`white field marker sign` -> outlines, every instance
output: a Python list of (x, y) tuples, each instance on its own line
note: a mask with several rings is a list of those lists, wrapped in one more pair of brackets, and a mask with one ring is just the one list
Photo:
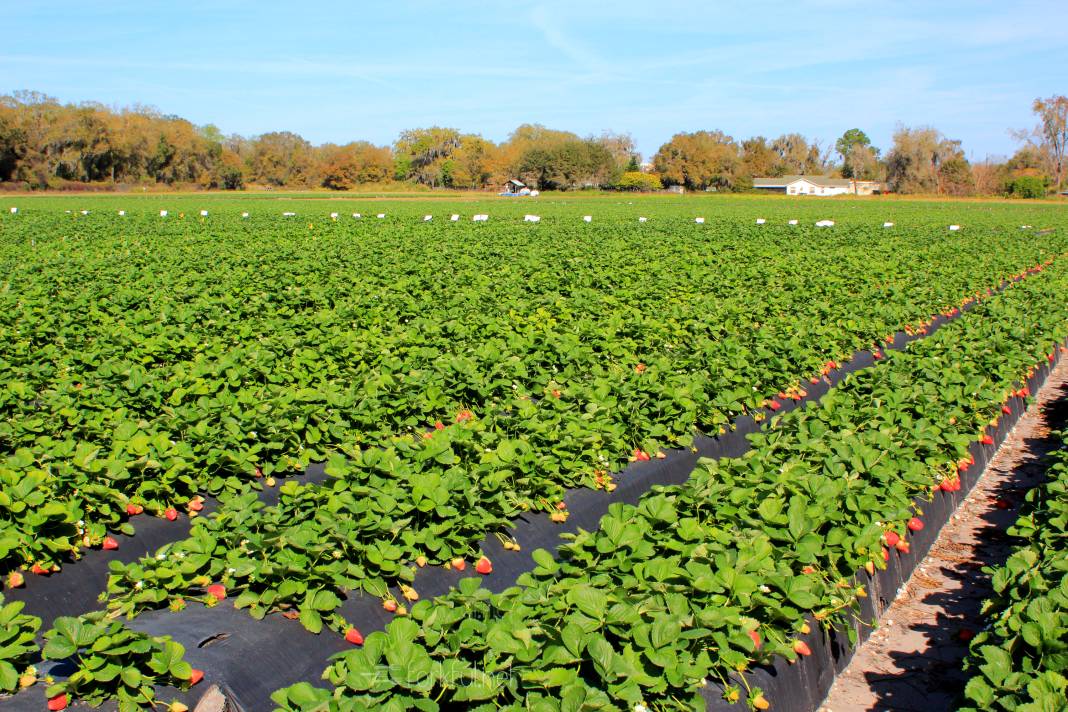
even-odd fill
[(430, 222), (432, 219), (432, 215), (426, 215), (423, 217), (423, 221), (426, 222)]
[(798, 225), (799, 220), (795, 219), (792, 219), (788, 221), (788, 225), (794, 226)]
[(17, 214), (18, 210), (18, 208), (16, 207), (11, 207), (10, 209), (10, 213), (13, 214)]
[(89, 213), (89, 211), (87, 210), (81, 210), (80, 212), (83, 216), (87, 216)]
[(640, 223), (644, 223), (647, 222), (648, 219), (646, 217), (642, 216), (643, 217), (639, 217), (638, 220)]
[(160, 214), (159, 212), (160, 217), (167, 217), (168, 213), (168, 211), (166, 210), (160, 210)]
[(296, 215), (296, 213), (294, 212), (284, 212), (282, 217), (292, 217)]
[(124, 210), (119, 210), (117, 214), (121, 217), (126, 215), (126, 211)]
[(340, 215), (336, 212), (332, 212), (331, 214), (330, 212), (330, 218), (333, 220), (337, 220), (339, 216)]
[(206, 210), (201, 210), (200, 212), (200, 216), (203, 217), (207, 217), (208, 215), (208, 211)]
[(705, 218), (703, 217), (698, 217), (694, 220), (696, 224), (704, 224), (705, 222)]
[(952, 224), (954, 225), (949, 225), (949, 230), (952, 231), (956, 231), (960, 230), (960, 225)]
[(755, 224), (760, 225), (766, 224), (766, 220), (763, 218), (760, 218), (756, 219)]
[(360, 213), (352, 213), (352, 217), (355, 219), (359, 219), (362, 217)]
[(583, 221), (587, 223), (593, 222), (592, 221), (592, 216), (588, 215), (584, 216), (583, 217)]
[(249, 217), (249, 213), (247, 212), (242, 212), (241, 217), (243, 218), (247, 218)]
[(380, 213), (375, 216), (379, 219), (383, 219), (385, 218), (385, 214), (384, 213)]
[(894, 225), (894, 223), (888, 221), (883, 223), (883, 227), (886, 228), (892, 228)]
[(524, 222), (540, 222), (540, 216), (532, 215), (524, 215)]
[(459, 221), (460, 216), (457, 214), (452, 214), (450, 217), (450, 221), (455, 222)]
[(473, 216), (472, 220), (476, 222), (484, 222), (488, 220), (488, 214), (477, 214)]
[(833, 227), (835, 223), (830, 220), (820, 220), (814, 224), (818, 227)]

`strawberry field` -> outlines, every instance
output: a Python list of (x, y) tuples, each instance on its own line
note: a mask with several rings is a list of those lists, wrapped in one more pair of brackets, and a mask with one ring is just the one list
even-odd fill
[[(1037, 206), (748, 200), (590, 198), (518, 205), (420, 200), (386, 202), (109, 196), (105, 198), (35, 199), (0, 217), (0, 562), (8, 603), (0, 612), (0, 687), (38, 705), (102, 701), (132, 710), (165, 699), (196, 701), (199, 679), (228, 685), (227, 672), (200, 663), (198, 641), (177, 642), (183, 619), (224, 613), (250, 627), (283, 626), (273, 646), (315, 650), (307, 676), (282, 658), (287, 673), (266, 680), (280, 709), (532, 709), (703, 708), (714, 700), (762, 709), (777, 702), (738, 674), (775, 658), (803, 659), (817, 629), (852, 621), (868, 577), (901, 554), (924, 517), (917, 499), (950, 496), (968, 465), (968, 445), (983, 441), (1028, 372), (1068, 335), (1068, 237), (1061, 212)], [(621, 497), (631, 481), (696, 449), (698, 437), (726, 438), (746, 418), (763, 425), (744, 456), (703, 461), (684, 483)], [(517, 521), (569, 536), (563, 548), (529, 549)], [(831, 389), (829, 376), (860, 351), (874, 364)], [(588, 526), (575, 502), (616, 503)], [(918, 339), (903, 352), (888, 349), (900, 331)], [(827, 393), (806, 409), (790, 409), (813, 390)], [(67, 665), (39, 690), (50, 661)]]

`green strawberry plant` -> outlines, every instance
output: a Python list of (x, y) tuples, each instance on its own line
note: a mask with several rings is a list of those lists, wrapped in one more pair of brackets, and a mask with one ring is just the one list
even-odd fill
[(536, 568), (503, 593), (491, 594), (469, 578), (444, 597), (415, 604), (408, 615), (367, 636), (362, 647), (338, 655), (324, 673), (333, 693), (304, 684), (278, 691), (273, 699), (283, 710), (388, 708), (429, 710), (460, 704), (477, 709), (615, 709), (640, 705), (684, 709), (702, 706), (697, 690), (710, 680), (719, 681), (727, 698), (759, 708), (768, 702), (759, 689), (740, 689), (731, 677), (779, 654), (792, 662), (810, 652), (802, 638), (813, 623), (827, 626), (849, 622), (865, 589), (864, 568), (884, 567), (891, 540), (907, 545), (911, 520), (922, 516), (912, 499), (933, 496), (966, 462), (967, 447), (999, 416), (1001, 406), (1031, 369), (1068, 335), (1068, 304), (1061, 298), (1068, 283), (1068, 265), (1059, 264), (983, 303), (958, 320), (872, 369), (853, 375), (818, 403), (777, 418), (769, 429), (752, 437), (754, 449), (741, 458), (705, 462), (683, 486), (655, 488), (636, 505), (613, 505), (596, 532), (579, 532), (555, 559), (546, 551), (533, 552)]
[(21, 613), (25, 603), (19, 601), (5, 602), (0, 595), (0, 692), (13, 692), (23, 686), (20, 677), (27, 675), (29, 685), (36, 678), (31, 666), (40, 650), (35, 637), (42, 622), (39, 618)]
[(59, 699), (68, 703), (76, 698), (96, 707), (106, 700), (116, 701), (120, 711), (150, 709), (158, 706), (157, 687), (164, 686), (186, 689), (203, 678), (203, 673), (192, 668), (184, 659), (185, 647), (166, 636), (152, 637), (126, 627), (119, 621), (109, 620), (99, 613), (57, 618), (52, 629), (45, 633), (44, 660), (71, 661), (75, 669), (66, 679), (49, 685), (46, 691), (49, 700)]
[[(470, 408), (493, 437), (477, 447), (500, 448), (503, 461), (479, 463), (488, 470), (510, 469), (501, 484), (509, 517), (518, 508), (537, 508), (567, 486), (608, 486), (603, 473), (618, 470), (634, 451), (687, 445), (696, 427), (714, 433), (804, 377), (903, 326), (921, 324), (1063, 248), (1060, 236), (999, 234), (993, 229), (932, 239), (934, 226), (896, 234), (858, 227), (833, 233), (723, 223), (712, 230), (672, 219), (660, 227), (555, 225), (552, 233), (517, 230), (514, 224), (378, 226), (360, 222), (315, 224), (251, 221), (236, 228), (214, 221), (134, 218), (118, 225), (101, 215), (67, 217), (57, 212), (6, 221), (0, 256), (9, 287), (0, 292), (0, 328), (14, 337), (0, 344), (0, 532), (8, 543), (3, 568), (57, 565), (101, 541), (108, 530), (131, 530), (127, 506), (159, 515), (170, 507), (186, 510), (197, 494), (230, 495), (352, 449), (396, 452), (405, 465), (445, 479), (452, 464), (394, 444)], [(447, 531), (457, 522), (446, 519), (433, 523)]]
[(1016, 710), (1022, 712), (1059, 709), (1068, 697), (1068, 434), (1060, 433), (1064, 445), (1053, 454), (1047, 481), (1027, 493), (1024, 510), (1008, 534), (1021, 541), (1004, 565), (983, 570), (991, 576), (994, 595), (983, 603), (982, 613), (989, 621), (988, 627), (973, 638), (964, 668), (972, 675), (965, 688), (966, 703), (961, 710)]

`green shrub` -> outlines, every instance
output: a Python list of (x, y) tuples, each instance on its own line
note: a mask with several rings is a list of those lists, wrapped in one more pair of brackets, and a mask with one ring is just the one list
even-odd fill
[(1019, 176), (1008, 181), (1006, 185), (1006, 194), (1012, 197), (1038, 199), (1047, 197), (1049, 183), (1048, 178), (1035, 176)]
[(658, 175), (634, 171), (627, 171), (622, 174), (614, 186), (617, 190), (638, 191), (648, 191), (661, 190), (663, 187)]

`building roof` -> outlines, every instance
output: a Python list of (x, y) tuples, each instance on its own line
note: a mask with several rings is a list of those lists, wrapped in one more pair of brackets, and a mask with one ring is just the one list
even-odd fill
[(507, 183), (507, 184), (511, 184), (516, 186), (519, 187), (525, 187), (524, 183), (516, 179), (510, 179)]
[[(816, 186), (829, 187), (850, 187), (852, 183), (851, 179), (837, 178), (833, 178), (824, 176), (804, 175), (788, 175), (774, 178), (754, 178), (753, 185), (758, 188), (776, 188), (785, 187), (793, 183), (804, 180)], [(856, 181), (859, 183), (866, 183), (870, 181)]]

